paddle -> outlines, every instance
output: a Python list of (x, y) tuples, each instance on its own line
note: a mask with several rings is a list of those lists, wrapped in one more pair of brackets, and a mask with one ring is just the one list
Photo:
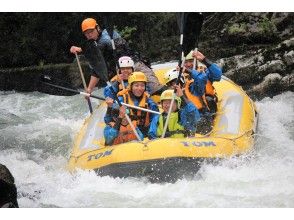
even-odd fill
[[(180, 46), (181, 50), (180, 57), (179, 61), (178, 66), (180, 66), (179, 76), (178, 77), (176, 81), (177, 86), (179, 84), (179, 80), (181, 76), (182, 72), (184, 56), (183, 43), (183, 36), (185, 21), (185, 13), (178, 13), (178, 23), (180, 31)], [(165, 122), (162, 135), (161, 138), (164, 138), (165, 136), (169, 121), (173, 104), (175, 99), (175, 94), (176, 90), (175, 88), (174, 92), (169, 108), (166, 121)]]
[[(179, 27), (180, 33), (180, 43), (181, 53), (179, 61), (179, 64), (178, 64), (180, 68), (178, 77), (176, 81), (177, 86), (178, 85), (182, 76), (182, 72), (185, 58), (184, 59), (184, 54), (187, 54), (192, 46), (191, 47), (192, 44), (194, 48), (195, 42), (199, 41), (198, 40), (198, 37), (200, 33), (203, 21), (203, 17), (198, 14), (200, 13), (182, 13), (184, 12), (176, 14), (178, 19), (177, 19)], [(176, 90), (175, 88), (174, 93), (174, 94), (172, 98), (166, 120), (161, 138), (164, 138), (168, 125), (171, 113), (171, 112), (175, 97)], [(185, 33), (185, 37), (184, 39), (184, 35)]]
[(41, 77), (40, 82), (46, 85), (61, 89), (78, 94), (89, 97), (95, 98), (101, 100), (105, 100), (105, 98), (97, 96), (84, 92), (83, 92), (73, 89), (61, 86), (50, 83), (48, 82), (51, 82), (51, 78), (48, 76), (44, 75), (42, 76)]
[(191, 50), (191, 49), (195, 48), (195, 45), (198, 46), (198, 42), (202, 26), (203, 21), (203, 17), (204, 18), (202, 13), (194, 12), (190, 12), (192, 13), (185, 13), (185, 20), (186, 20), (183, 34), (184, 34), (183, 46), (184, 54), (188, 54)]
[[(85, 49), (82, 51), (85, 51), (85, 55), (93, 69), (94, 69), (95, 73), (99, 75), (99, 78), (106, 82), (109, 87), (119, 106), (123, 106), (122, 105), (115, 92), (113, 88), (111, 83), (109, 82), (106, 64), (103, 57), (102, 53), (97, 44), (95, 40), (89, 40), (86, 45)], [(139, 141), (141, 141), (141, 139), (136, 130), (128, 115), (126, 112), (125, 116), (133, 131)]]
[[(78, 65), (81, 77), (85, 91), (87, 90), (87, 87), (84, 76), (80, 63), (79, 58), (76, 52), (75, 54)], [(90, 99), (87, 99), (88, 104), (90, 113), (92, 114), (93, 110), (92, 105)]]
[[(110, 37), (111, 41), (112, 48), (113, 52), (113, 56), (115, 61), (117, 74), (117, 77), (119, 77), (118, 71), (119, 72), (120, 72), (116, 49), (113, 37), (113, 30), (114, 28), (112, 22), (112, 17), (110, 14), (109, 18), (111, 19), (109, 19), (108, 20), (106, 16), (104, 17), (105, 21), (104, 19), (105, 28), (107, 31)], [(124, 83), (122, 79), (121, 80), (121, 84), (123, 88), (124, 90), (125, 88)], [(109, 21), (110, 20), (110, 26), (108, 29)]]
[[(185, 38), (184, 43), (185, 47), (184, 49), (184, 53), (186, 54), (190, 52), (191, 48), (195, 48), (194, 50), (197, 54), (198, 48), (199, 37), (200, 35), (204, 17), (202, 13), (188, 13), (187, 18), (186, 27), (184, 31)], [(193, 63), (193, 69), (197, 68), (198, 67), (198, 63), (196, 58), (194, 58)], [(194, 46), (193, 44), (194, 42)]]
[[(99, 96), (91, 95), (93, 94), (83, 92), (73, 89), (61, 86), (50, 83), (48, 82), (51, 82), (51, 78), (49, 76), (43, 75), (41, 78), (41, 82), (46, 85), (61, 89), (71, 92), (76, 93), (74, 94), (79, 94), (84, 96), (93, 98), (105, 101), (105, 98)], [(131, 105), (121, 102), (121, 104), (127, 107), (128, 107), (144, 111), (156, 114), (162, 114), (159, 112), (143, 108), (137, 106)]]

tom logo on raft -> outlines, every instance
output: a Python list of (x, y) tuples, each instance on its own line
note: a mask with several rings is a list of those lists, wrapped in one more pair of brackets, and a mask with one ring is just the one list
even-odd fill
[(112, 150), (107, 150), (107, 151), (96, 154), (89, 155), (88, 157), (88, 161), (95, 160), (99, 160), (97, 159), (101, 158), (111, 155), (113, 150), (115, 149), (110, 149)]
[[(214, 147), (217, 145), (212, 141), (203, 141), (199, 142), (195, 141), (190, 142), (186, 141), (182, 141), (179, 143), (182, 143), (185, 147), (189, 147), (193, 146), (198, 147)], [(97, 160), (104, 157), (111, 155), (114, 149), (112, 149), (110, 150), (96, 154), (89, 155), (88, 157), (88, 161), (95, 160)]]
[(212, 141), (199, 141), (201, 142), (194, 141), (190, 142), (186, 141), (182, 141), (179, 143), (182, 143), (185, 147), (189, 147), (193, 146), (198, 147), (214, 147), (217, 145)]

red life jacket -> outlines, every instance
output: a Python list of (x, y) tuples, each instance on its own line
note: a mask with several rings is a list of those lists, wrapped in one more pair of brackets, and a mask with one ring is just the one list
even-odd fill
[[(137, 140), (137, 138), (132, 129), (130, 125), (131, 124), (126, 124), (128, 125), (121, 125), (120, 128), (118, 136), (115, 138), (113, 143), (114, 145), (128, 142), (133, 140)], [(136, 121), (132, 121), (133, 124), (136, 129), (137, 125)]]

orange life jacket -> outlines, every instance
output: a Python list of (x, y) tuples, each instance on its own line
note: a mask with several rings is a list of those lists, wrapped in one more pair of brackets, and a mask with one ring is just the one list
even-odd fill
[(113, 83), (112, 86), (115, 87), (116, 87), (118, 92), (123, 90), (124, 88), (121, 81), (115, 80), (111, 81)]
[(208, 80), (206, 84), (205, 91), (205, 95), (216, 96), (215, 88), (213, 86), (210, 80)]
[[(125, 125), (127, 126), (121, 125), (120, 128), (119, 133), (117, 137), (115, 138), (113, 143), (114, 145), (128, 142), (133, 140), (137, 140), (137, 138), (132, 129), (130, 125), (130, 124)], [(136, 121), (132, 121), (133, 124), (136, 129), (137, 125)]]
[(208, 108), (207, 101), (206, 103), (205, 93), (202, 97), (196, 96), (193, 94), (191, 92), (189, 88), (191, 84), (194, 80), (188, 80), (185, 85), (185, 95), (187, 96), (188, 100), (192, 102), (197, 108), (199, 110), (203, 109), (204, 108)]
[[(148, 127), (150, 123), (149, 118), (150, 120), (150, 113), (148, 112), (143, 111), (131, 108), (129, 108), (130, 112), (130, 116), (131, 120), (133, 120), (137, 121), (137, 125), (140, 126)], [(124, 89), (117, 94), (117, 96), (123, 96), (124, 100), (123, 102), (126, 103), (130, 105), (134, 105), (134, 103), (130, 95), (130, 90), (128, 89)], [(149, 94), (146, 92), (144, 92), (142, 97), (139, 103), (138, 107), (144, 108), (148, 109), (148, 104), (147, 99), (149, 98)]]

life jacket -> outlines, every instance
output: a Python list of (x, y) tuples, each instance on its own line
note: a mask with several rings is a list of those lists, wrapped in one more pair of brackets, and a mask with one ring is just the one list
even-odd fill
[[(140, 127), (148, 127), (150, 123), (150, 113), (148, 112), (143, 111), (131, 108), (129, 108), (130, 112), (130, 116), (131, 120), (133, 120), (137, 121), (137, 126)], [(131, 97), (129, 89), (124, 89), (117, 94), (117, 96), (123, 96), (124, 101), (123, 102), (128, 104), (131, 105), (135, 105)], [(148, 104), (147, 100), (149, 97), (148, 93), (146, 92), (144, 92), (138, 106), (139, 107), (148, 109)]]
[(215, 113), (217, 110), (217, 105), (218, 99), (217, 94), (213, 85), (212, 84), (212, 83), (209, 79), (206, 84), (205, 91), (205, 98), (208, 108), (209, 109), (211, 113)]
[(192, 94), (189, 88), (191, 84), (194, 80), (188, 80), (185, 85), (185, 95), (187, 96), (188, 100), (192, 102), (197, 108), (198, 110), (202, 110), (206, 108), (209, 110), (208, 105), (206, 101), (205, 94), (203, 96), (199, 97), (200, 96), (194, 96), (196, 95)]
[(117, 88), (115, 89), (119, 92), (123, 90), (124, 89), (122, 84), (121, 81), (118, 81), (117, 78), (113, 77), (112, 81), (110, 82), (112, 82), (112, 86), (115, 88)]
[(212, 84), (210, 80), (208, 80), (205, 86), (205, 93), (202, 97), (196, 96), (190, 92), (189, 88), (193, 80), (190, 80), (186, 82), (185, 89), (185, 93), (188, 99), (196, 106), (198, 110), (202, 110), (206, 108), (207, 110), (211, 111), (216, 112), (216, 104), (218, 100), (217, 95), (215, 89)]
[[(186, 136), (186, 132), (183, 126), (179, 124), (180, 119), (179, 114), (179, 112), (172, 112), (170, 116), (170, 117), (165, 135), (165, 137), (180, 138), (182, 138)], [(163, 116), (163, 114), (161, 114), (159, 118), (159, 120), (157, 130), (157, 136), (161, 136), (162, 135), (167, 116)]]
[(215, 96), (216, 94), (215, 89), (212, 84), (210, 80), (208, 80), (205, 87), (205, 95)]
[[(113, 145), (124, 143), (134, 140), (137, 140), (137, 138), (135, 134), (130, 125), (130, 124), (125, 125), (125, 126), (121, 124), (118, 136), (114, 139)], [(136, 129), (137, 125), (136, 121), (132, 121), (133, 124)]]

